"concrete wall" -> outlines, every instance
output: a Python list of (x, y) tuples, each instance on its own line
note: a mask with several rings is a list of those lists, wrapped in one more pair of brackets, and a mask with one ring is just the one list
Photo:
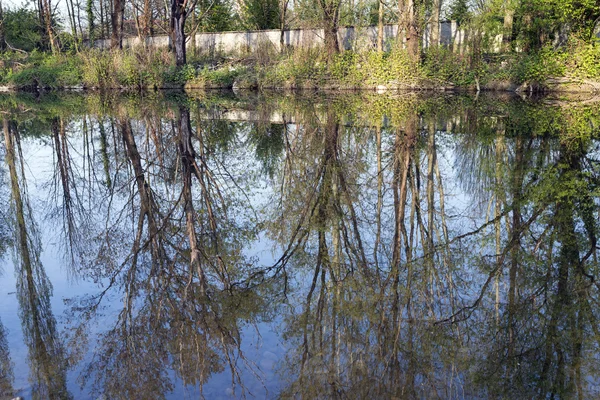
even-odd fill
[[(271, 44), (276, 50), (280, 50), (280, 38), (281, 32), (277, 30), (265, 30), (261, 31), (246, 31), (211, 33), (200, 33), (196, 35), (196, 47), (203, 52), (220, 52), (231, 53), (243, 51), (252, 51), (266, 43)], [(377, 41), (377, 25), (367, 27), (343, 27), (339, 29), (338, 34), (341, 48), (348, 50), (365, 50), (376, 47)], [(320, 46), (324, 44), (324, 29), (295, 29), (284, 31), (284, 40), (285, 46), (298, 47), (309, 47)], [(443, 45), (459, 50), (467, 37), (466, 32), (459, 30), (455, 22), (440, 22), (440, 40)], [(397, 25), (384, 25), (384, 47), (389, 49), (396, 38), (398, 30)], [(170, 45), (172, 39), (167, 35), (145, 38), (146, 45), (153, 47), (166, 47)], [(144, 45), (140, 37), (123, 38), (123, 46), (127, 48)], [(110, 48), (110, 40), (96, 40), (94, 46), (98, 48)], [(424, 48), (429, 46), (429, 28), (424, 32), (423, 43)], [(189, 50), (191, 43), (189, 36), (186, 41)]]

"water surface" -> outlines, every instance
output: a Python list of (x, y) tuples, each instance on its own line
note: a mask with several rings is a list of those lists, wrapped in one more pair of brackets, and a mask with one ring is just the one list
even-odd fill
[(597, 248), (600, 170), (598, 104), (488, 96), (394, 95), (292, 96), (208, 93), (191, 97), (170, 93), (150, 98), (71, 95), (0, 97), (3, 130), (0, 169), (0, 399), (19, 395), (28, 399), (279, 398), (593, 398), (600, 395), (598, 318), (600, 314)]

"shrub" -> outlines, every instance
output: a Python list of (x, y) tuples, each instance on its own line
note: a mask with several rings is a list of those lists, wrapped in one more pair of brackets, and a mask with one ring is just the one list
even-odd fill
[(573, 41), (570, 45), (570, 52), (572, 56), (568, 58), (568, 66), (567, 71), (571, 71), (572, 74), (577, 77), (587, 79), (600, 79), (600, 44), (597, 42), (587, 43), (580, 41)]
[(546, 46), (539, 51), (523, 55), (517, 65), (514, 73), (514, 77), (517, 83), (530, 82), (543, 82), (551, 77), (562, 76), (566, 73), (566, 60), (568, 56), (567, 52), (554, 50), (550, 47)]

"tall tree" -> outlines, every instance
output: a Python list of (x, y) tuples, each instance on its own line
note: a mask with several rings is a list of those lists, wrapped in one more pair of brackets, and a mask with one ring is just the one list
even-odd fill
[(86, 11), (88, 22), (88, 37), (91, 45), (93, 42), (95, 38), (95, 19), (93, 9), (93, 0), (87, 0), (86, 5)]
[(503, 27), (502, 46), (504, 51), (509, 51), (510, 49), (513, 33), (513, 26), (514, 14), (515, 10), (514, 3), (515, 0), (509, 0), (504, 3), (504, 14)]
[(58, 53), (58, 48), (54, 32), (53, 27), (52, 5), (50, 0), (39, 0), (38, 4), (39, 10), (40, 22), (43, 27), (44, 25), (47, 42), (53, 54)]
[(378, 0), (378, 17), (377, 46), (377, 50), (380, 52), (384, 51), (383, 50), (384, 30), (384, 5), (383, 0)]
[(326, 51), (329, 57), (331, 57), (340, 51), (338, 36), (339, 14), (341, 4), (341, 0), (319, 0), (318, 3), (320, 7), (322, 14), (324, 29), (324, 38)]
[(176, 63), (177, 66), (183, 66), (186, 62), (186, 44), (185, 25), (187, 17), (195, 8), (197, 0), (192, 1), (191, 3), (187, 0), (171, 0), (171, 13), (170, 24), (173, 41)]
[(3, 8), (1, 0), (0, 1), (0, 51), (5, 50), (6, 46), (4, 28), (4, 17)]
[(442, 0), (433, 0), (431, 13), (430, 32), (430, 46), (434, 47), (439, 45), (440, 41), (440, 17), (442, 5)]
[(285, 40), (286, 18), (289, 4), (289, 0), (279, 0), (279, 18), (280, 40), (280, 50), (283, 51), (285, 46)]
[(114, 0), (113, 6), (113, 10), (111, 14), (111, 26), (112, 30), (111, 41), (111, 48), (122, 48), (123, 30), (123, 26), (125, 6), (125, 0)]
[[(420, 0), (399, 0), (399, 10), (400, 14), (399, 21), (399, 34), (401, 32), (406, 42), (406, 48), (412, 60), (417, 61), (419, 57), (420, 49), (420, 33), (421, 29), (419, 21)], [(399, 46), (404, 46), (403, 42), (399, 40)]]

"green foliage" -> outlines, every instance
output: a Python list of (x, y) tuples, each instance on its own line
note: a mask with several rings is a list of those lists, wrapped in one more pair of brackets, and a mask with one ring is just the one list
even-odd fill
[(522, 28), (527, 39), (535, 44), (544, 44), (542, 39), (545, 37), (552, 38), (556, 32), (562, 29), (568, 29), (580, 34), (587, 39), (591, 34), (595, 23), (600, 16), (600, 4), (595, 0), (531, 0), (527, 2), (523, 2), (519, 11), (523, 15), (524, 21)]
[(4, 10), (3, 17), (4, 19), (3, 24), (5, 35), (5, 39), (8, 44), (14, 48), (26, 51), (28, 52), (41, 47), (42, 41), (43, 30), (39, 23), (39, 19), (36, 12), (25, 7), (22, 7), (14, 10), (8, 9)]
[(361, 52), (346, 51), (334, 56), (332, 60), (328, 61), (320, 49), (298, 49), (285, 55), (275, 64), (267, 67), (263, 78), (264, 82), (261, 86), (273, 85), (283, 87), (306, 86), (314, 86), (318, 87), (324, 84), (352, 87), (373, 86), (407, 82), (420, 78), (420, 74), (417, 66), (412, 63), (406, 52), (393, 47), (392, 52), (380, 53), (375, 51)]
[(564, 60), (565, 62), (566, 53), (560, 53), (553, 51), (550, 48), (546, 47), (539, 51), (525, 55), (517, 66), (515, 73), (516, 80), (518, 83), (527, 82), (542, 82), (551, 77), (559, 76), (563, 76), (565, 69)]
[(83, 78), (84, 84), (89, 87), (114, 87), (116, 80), (116, 76), (113, 62), (113, 58), (110, 52), (105, 52), (97, 50), (92, 50), (82, 56), (84, 65)]
[(201, 32), (220, 32), (235, 29), (237, 28), (232, 18), (233, 11), (231, 7), (231, 3), (225, 0), (200, 0), (196, 6), (196, 14), (201, 17), (199, 22), (198, 29)]
[(478, 79), (485, 75), (486, 65), (476, 61), (471, 57), (464, 56), (453, 52), (448, 49), (442, 47), (429, 49), (425, 54), (424, 60), (422, 64), (422, 69), (425, 76), (432, 79), (443, 82), (451, 82), (456, 85), (460, 86), (473, 84)]
[(567, 66), (566, 70), (571, 72), (576, 77), (588, 79), (600, 79), (600, 43), (597, 42), (587, 43), (583, 41), (573, 41), (570, 46), (570, 52), (571, 56), (567, 58)]
[(20, 68), (13, 68), (4, 71), (2, 78), (2, 83), (13, 85), (19, 87), (29, 87), (36, 86), (46, 88), (59, 88), (78, 85), (82, 82), (81, 69), (81, 61), (77, 58), (64, 55), (48, 55), (44, 53), (33, 51), (27, 58), (21, 59), (25, 64)]
[(546, 80), (553, 77), (565, 77), (585, 79), (600, 79), (600, 46), (596, 43), (589, 43), (579, 40), (572, 40), (565, 49), (554, 50), (551, 46), (545, 46), (541, 50), (521, 55), (520, 59), (513, 71), (513, 78), (517, 83), (528, 82), (537, 82), (542, 83)]
[(353, 85), (360, 85), (365, 82), (368, 85), (384, 85), (393, 82), (406, 82), (419, 77), (419, 72), (416, 65), (412, 63), (410, 58), (406, 52), (398, 49), (394, 46), (392, 52), (384, 53), (373, 51), (362, 53), (344, 52), (336, 57), (330, 67), (330, 71), (332, 76)]
[(58, 36), (58, 40), (60, 44), (63, 53), (75, 53), (79, 47), (81, 47), (80, 39), (78, 37), (74, 37), (71, 33), (66, 32), (62, 31), (64, 32), (59, 32)]
[(232, 69), (227, 68), (223, 68), (212, 70), (205, 68), (198, 72), (198, 76), (196, 79), (206, 82), (208, 86), (224, 87), (228, 88), (232, 87), (236, 77), (239, 73), (239, 71)]
[(454, 0), (451, 4), (450, 8), (449, 19), (457, 22), (459, 26), (463, 25), (468, 22), (471, 18), (471, 13), (469, 9), (468, 0)]
[(324, 77), (326, 66), (324, 55), (319, 49), (309, 49), (298, 49), (284, 56), (273, 66), (268, 68), (264, 76), (265, 81), (271, 85), (278, 86), (282, 86), (287, 83), (293, 85), (308, 81), (320, 83)]
[(261, 30), (268, 29), (277, 29), (279, 26), (279, 4), (278, 0), (246, 0), (244, 3), (243, 13), (242, 18), (244, 22), (244, 28), (249, 29)]
[(119, 88), (123, 87), (133, 89), (161, 87), (165, 81), (176, 81), (176, 79), (168, 79), (170, 71), (174, 65), (171, 54), (167, 51), (150, 51), (130, 49), (118, 51), (107, 51), (91, 50), (77, 55), (82, 58), (84, 66), (83, 71), (83, 82), (87, 87), (110, 88)]

